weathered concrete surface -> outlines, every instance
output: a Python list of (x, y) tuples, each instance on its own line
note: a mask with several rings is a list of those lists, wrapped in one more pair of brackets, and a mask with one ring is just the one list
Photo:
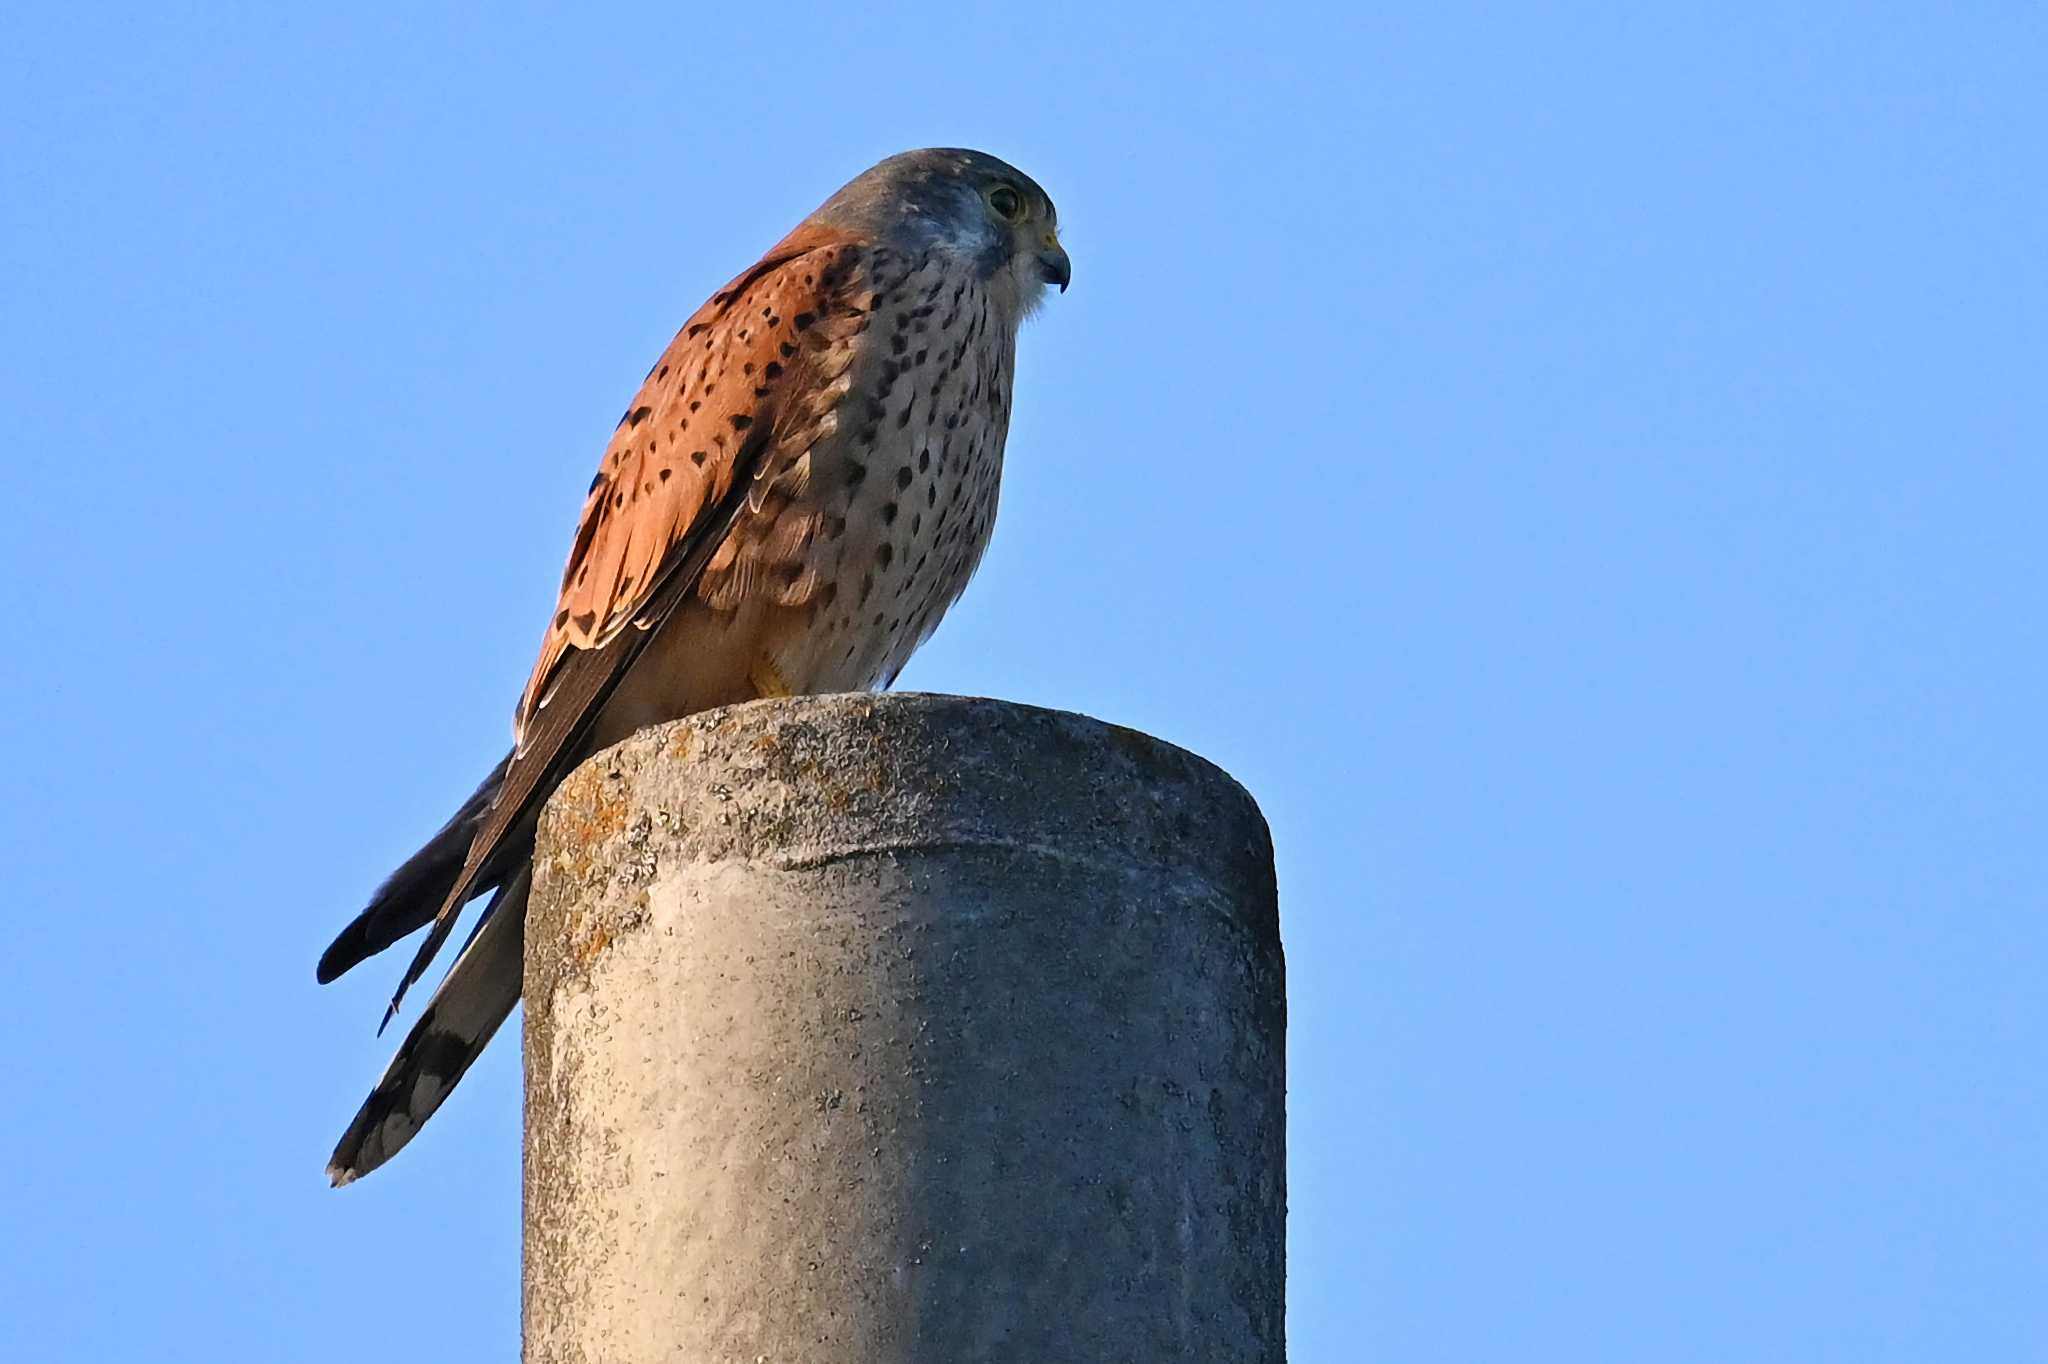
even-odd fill
[(581, 766), (551, 801), (540, 830), (527, 939), (525, 1357), (529, 1364), (798, 1364), (1283, 1360), (1284, 986), (1269, 837), (1252, 799), (1214, 766), (1146, 736), (1071, 715), (980, 700), (892, 694), (752, 703), (646, 731)]

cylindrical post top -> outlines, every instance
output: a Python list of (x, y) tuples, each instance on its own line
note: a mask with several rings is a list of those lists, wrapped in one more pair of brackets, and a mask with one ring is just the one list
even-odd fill
[(1209, 762), (1142, 734), (1069, 714), (984, 700), (900, 694), (815, 697), (735, 706), (646, 730), (579, 767), (549, 802), (539, 833), (527, 930), (527, 1360), (830, 1359), (857, 1364), (984, 1360), (1281, 1360), (1284, 1241), (1284, 994), (1270, 846), (1263, 818), (1245, 791)]
[(1105, 859), (1211, 885), (1247, 934), (1274, 941), (1278, 936), (1269, 835), (1256, 803), (1230, 775), (1201, 757), (1143, 733), (1076, 714), (986, 699), (915, 693), (829, 695), (737, 704), (647, 729), (586, 762), (567, 779), (547, 806), (540, 843), (557, 857), (548, 869), (561, 893), (564, 875), (615, 876), (632, 865), (631, 849), (653, 834), (628, 819), (661, 820), (661, 841), (678, 855), (708, 863), (736, 857), (798, 866), (846, 856), (935, 847), (1014, 849), (1078, 860)]

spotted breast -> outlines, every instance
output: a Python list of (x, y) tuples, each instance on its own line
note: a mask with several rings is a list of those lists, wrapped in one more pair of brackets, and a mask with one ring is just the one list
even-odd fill
[(777, 609), (763, 622), (751, 677), (759, 694), (862, 689), (891, 682), (963, 589), (978, 565), (994, 524), (1009, 411), (1016, 331), (997, 317), (985, 284), (938, 252), (915, 259), (886, 248), (870, 251), (860, 267), (855, 305), (865, 316), (852, 344), (851, 384), (824, 437), (772, 480), (759, 497), (760, 514), (743, 519), (710, 560), (695, 592), (700, 603), (717, 612), (743, 613), (752, 597), (769, 596)]

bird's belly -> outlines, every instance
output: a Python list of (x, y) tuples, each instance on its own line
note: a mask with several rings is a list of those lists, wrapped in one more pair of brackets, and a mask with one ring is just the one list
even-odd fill
[[(943, 396), (939, 402), (917, 401), (910, 420), (872, 446), (859, 446), (862, 471), (845, 492), (842, 508), (827, 515), (811, 559), (821, 585), (815, 597), (768, 640), (768, 657), (793, 693), (860, 690), (889, 684), (931, 633), (970, 580), (989, 541), (999, 493), (1002, 431), (984, 421), (945, 429)], [(829, 461), (818, 477), (831, 479)]]

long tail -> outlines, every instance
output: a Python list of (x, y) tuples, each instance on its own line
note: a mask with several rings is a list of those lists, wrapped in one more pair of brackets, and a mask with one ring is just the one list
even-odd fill
[(524, 857), (491, 901), (470, 939), (336, 1147), (327, 1170), (331, 1183), (339, 1187), (378, 1167), (403, 1147), (442, 1103), (520, 999), (524, 922), (531, 875), (529, 860)]
[[(367, 905), (323, 953), (316, 972), (320, 983), (329, 983), (371, 955), (381, 951), (433, 919), (461, 871), (477, 827), (495, 799), (510, 759), (508, 754), (440, 830), (380, 886)], [(494, 888), (496, 880), (479, 880), (478, 892)]]

